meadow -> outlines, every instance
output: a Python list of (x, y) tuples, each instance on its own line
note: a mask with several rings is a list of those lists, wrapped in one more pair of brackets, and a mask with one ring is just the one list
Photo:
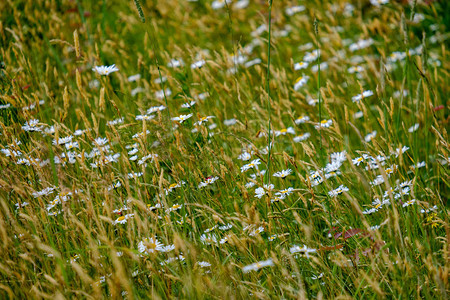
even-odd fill
[(311, 0), (170, 0), (98, 1), (76, 0), (0, 0), (0, 299), (372, 299), (448, 299), (450, 291), (449, 160), (448, 125), (449, 121), (450, 63), (447, 54), (450, 37), (450, 2), (443, 0)]

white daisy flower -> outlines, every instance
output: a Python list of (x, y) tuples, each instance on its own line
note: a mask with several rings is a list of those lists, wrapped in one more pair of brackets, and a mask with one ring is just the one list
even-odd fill
[(141, 253), (148, 254), (157, 252), (163, 250), (163, 244), (160, 242), (155, 238), (146, 238), (138, 244), (138, 251)]
[(101, 75), (108, 75), (113, 72), (119, 71), (119, 69), (114, 64), (110, 66), (96, 66), (92, 69), (95, 73), (96, 72)]
[(305, 133), (301, 135), (297, 135), (299, 136), (294, 137), (293, 141), (297, 143), (303, 141), (304, 141), (310, 137), (312, 135), (308, 132)]
[(254, 168), (258, 169), (258, 165), (261, 164), (259, 157), (258, 159), (256, 159), (252, 161), (250, 161), (252, 162), (241, 167), (241, 173), (242, 173), (252, 168)]
[(292, 172), (292, 170), (291, 169), (288, 169), (284, 170), (274, 173), (273, 176), (276, 177), (284, 178), (291, 174)]
[(294, 90), (296, 91), (306, 84), (308, 82), (309, 78), (309, 76), (303, 75), (305, 76), (301, 76), (298, 78), (297, 79), (294, 84)]
[(303, 62), (304, 61), (294, 64), (294, 70), (298, 70), (305, 69), (307, 68), (309, 64), (308, 62)]
[(352, 101), (355, 102), (359, 102), (359, 101), (364, 99), (368, 97), (373, 95), (373, 91), (369, 90), (365, 90), (367, 91), (363, 91), (363, 93), (352, 97)]
[(269, 260), (262, 261), (243, 267), (242, 270), (245, 273), (247, 273), (251, 271), (257, 271), (262, 268), (269, 266), (273, 266), (274, 264), (273, 260), (271, 259), (267, 259)]
[(188, 119), (192, 117), (193, 114), (191, 113), (192, 114), (182, 115), (181, 115), (177, 117), (172, 118), (173, 121), (180, 121), (178, 122), (182, 123)]

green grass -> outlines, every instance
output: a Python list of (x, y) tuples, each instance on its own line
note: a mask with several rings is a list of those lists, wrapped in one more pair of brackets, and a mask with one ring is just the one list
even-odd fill
[[(240, 9), (236, 0), (216, 9), (211, 1), (77, 1), (8, 1), (0, 3), (0, 171), (0, 298), (185, 298), (189, 299), (234, 298), (353, 298), (362, 299), (399, 298), (447, 299), (449, 291), (448, 204), (449, 187), (448, 106), (448, 21), (446, 1), (419, 2), (414, 7), (394, 1), (377, 7), (366, 1), (354, 3), (352, 13), (344, 1), (300, 1), (305, 9), (292, 15), (286, 10), (295, 4), (289, 1), (252, 2)], [(119, 70), (102, 77), (92, 67), (115, 64)], [(295, 65), (310, 56), (308, 67), (295, 71)], [(76, 57), (74, 34), (77, 29), (81, 55)], [(301, 87), (294, 88), (297, 77), (309, 76)], [(272, 175), (286, 169), (293, 171), (283, 179)], [(172, 59), (184, 61), (178, 68), (168, 66)], [(24, 125), (34, 119), (40, 120), (30, 131)], [(204, 60), (202, 68), (192, 68), (190, 64)], [(355, 42), (370, 41), (354, 51)], [(366, 90), (367, 97), (351, 101)], [(161, 106), (165, 109), (147, 112), (148, 108)], [(69, 149), (68, 137), (78, 144)], [(137, 81), (128, 81), (129, 76), (139, 74)], [(405, 146), (409, 148), (395, 155), (395, 151)], [(51, 187), (51, 193), (35, 194)], [(320, 48), (320, 57), (312, 52)]]

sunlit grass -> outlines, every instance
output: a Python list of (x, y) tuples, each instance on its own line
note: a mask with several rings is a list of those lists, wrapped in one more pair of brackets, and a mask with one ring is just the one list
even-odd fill
[(214, 1), (77, 1), (1, 1), (0, 36), (0, 170), (0, 298), (8, 298), (249, 298), (443, 298), (448, 297), (448, 219), (449, 171), (448, 122), (449, 66), (447, 54), (448, 28), (447, 1), (367, 1), (347, 3), (343, 1)]

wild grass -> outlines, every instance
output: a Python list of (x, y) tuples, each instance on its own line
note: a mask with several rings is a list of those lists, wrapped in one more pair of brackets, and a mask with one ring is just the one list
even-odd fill
[[(134, 1), (6, 1), (0, 2), (0, 169), (0, 298), (150, 298), (159, 299), (270, 298), (447, 299), (449, 291), (449, 227), (448, 218), (449, 170), (448, 119), (449, 71), (448, 50), (449, 26), (447, 1), (312, 1)], [(119, 69), (102, 76), (92, 68), (114, 64)], [(285, 177), (272, 176), (290, 168)]]

